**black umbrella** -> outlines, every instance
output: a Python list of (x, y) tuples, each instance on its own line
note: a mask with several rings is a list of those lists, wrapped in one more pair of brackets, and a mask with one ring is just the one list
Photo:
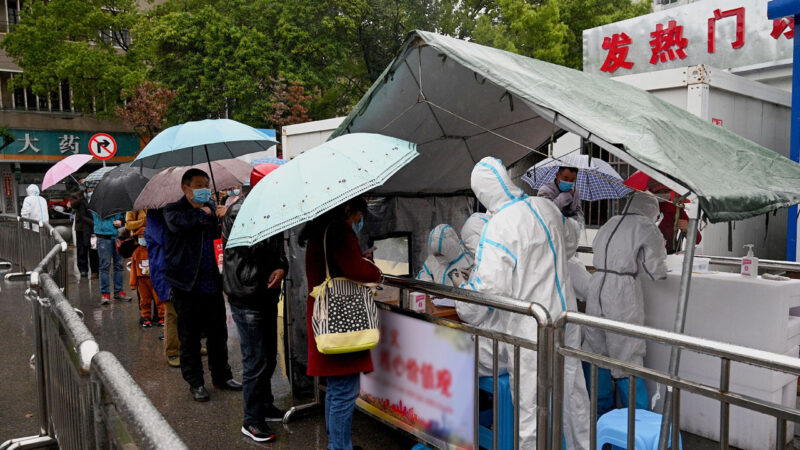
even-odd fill
[(119, 213), (123, 213), (132, 210), (135, 201), (155, 171), (143, 171), (139, 168), (134, 168), (126, 165), (116, 167), (104, 175), (95, 188), (89, 203), (89, 209), (95, 212), (103, 219)]

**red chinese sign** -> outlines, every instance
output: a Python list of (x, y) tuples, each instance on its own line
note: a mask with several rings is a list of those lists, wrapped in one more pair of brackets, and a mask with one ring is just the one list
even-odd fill
[(738, 49), (743, 47), (745, 42), (745, 7), (741, 7), (721, 12), (719, 8), (714, 11), (714, 16), (708, 19), (708, 53), (715, 53), (715, 39), (716, 21), (723, 18), (732, 17), (736, 17), (736, 40), (731, 44), (733, 49)]
[(611, 38), (605, 36), (602, 48), (609, 51), (601, 70), (607, 72), (612, 73), (621, 67), (628, 69), (632, 68), (634, 63), (626, 61), (626, 59), (629, 49), (628, 47), (632, 42), (631, 38), (624, 32), (619, 34), (614, 34)]
[(360, 401), (366, 405), (366, 409), (395, 424), (399, 424), (424, 440), (439, 439), (459, 449), (477, 449), (478, 445), (472, 441), (474, 436), (475, 382), (475, 342), (468, 333), (419, 320), (397, 313), (380, 310), (381, 339), (377, 347), (370, 350), (375, 366), (372, 372), (361, 376)]
[(786, 39), (792, 39), (794, 36), (794, 24), (795, 26), (794, 18), (788, 17), (777, 19), (773, 20), (773, 29), (770, 35), (775, 39), (779, 39), (782, 35), (786, 37)]
[[(664, 23), (656, 23), (649, 33), (650, 57), (649, 62), (652, 66), (687, 58), (687, 52), (697, 53), (698, 37), (696, 33), (687, 32), (694, 40), (694, 45), (689, 49), (689, 38), (684, 36), (684, 21), (692, 22), (685, 16), (668, 20)], [(735, 34), (730, 42), (731, 50), (741, 50), (745, 48), (747, 26), (746, 19), (746, 6), (742, 6), (725, 10), (718, 8), (711, 10), (705, 20), (707, 24), (707, 53), (714, 54), (717, 50), (717, 29), (721, 22), (732, 26), (735, 19)], [(642, 44), (626, 32), (608, 32), (611, 34), (602, 37), (602, 50), (600, 54), (603, 62), (599, 69), (601, 72), (614, 73), (621, 69), (632, 70), (636, 64), (628, 59), (630, 49)], [(782, 18), (773, 21), (770, 36), (774, 39), (794, 39), (794, 20), (790, 18)], [(749, 25), (763, 30), (763, 22)], [(641, 54), (641, 48), (638, 54), (635, 49), (632, 55)]]
[(676, 21), (670, 20), (666, 29), (661, 24), (657, 24), (656, 29), (650, 35), (652, 39), (650, 42), (652, 53), (650, 64), (656, 65), (659, 61), (664, 62), (671, 61), (677, 58), (684, 59), (687, 55), (684, 49), (688, 44), (688, 39), (683, 37), (683, 26), (679, 26)]

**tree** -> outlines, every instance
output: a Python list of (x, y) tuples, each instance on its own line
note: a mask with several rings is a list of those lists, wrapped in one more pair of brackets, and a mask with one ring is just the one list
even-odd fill
[(14, 87), (30, 87), (35, 94), (44, 96), (52, 92), (58, 92), (59, 83), (66, 81), (72, 92), (72, 99), (77, 109), (88, 112), (97, 109), (101, 115), (112, 115), (115, 105), (121, 104), (120, 91), (138, 84), (143, 80), (144, 68), (132, 50), (129, 31), (141, 19), (135, 0), (32, 0), (24, 2), (20, 21), (5, 38), (1, 44), (7, 53), (23, 70), (22, 74), (14, 78)]
[(295, 81), (288, 84), (283, 78), (273, 79), (271, 113), (266, 113), (271, 124), (278, 129), (283, 126), (312, 121), (308, 115), (308, 106), (312, 99), (312, 96), (305, 93), (305, 88), (299, 83)]
[(150, 81), (146, 81), (127, 93), (127, 104), (123, 107), (116, 107), (116, 115), (134, 130), (142, 141), (146, 144), (166, 126), (167, 110), (177, 95), (177, 92)]
[(650, 2), (633, 2), (629, 0), (559, 0), (561, 21), (567, 26), (568, 32), (566, 40), (567, 54), (565, 65), (578, 69), (582, 69), (583, 31), (592, 28), (650, 13)]

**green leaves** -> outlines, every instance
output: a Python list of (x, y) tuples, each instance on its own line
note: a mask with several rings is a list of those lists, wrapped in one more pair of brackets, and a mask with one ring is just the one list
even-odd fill
[(75, 0), (26, 1), (19, 24), (7, 35), (2, 44), (6, 51), (23, 69), (23, 75), (14, 78), (15, 87), (30, 87), (35, 94), (45, 95), (49, 92), (58, 92), (59, 81), (67, 81), (72, 89), (75, 106), (81, 110), (90, 112), (96, 106), (100, 115), (113, 115), (113, 106), (121, 103), (120, 92), (122, 88), (138, 83), (143, 79), (145, 71), (135, 58), (131, 58), (127, 50), (129, 43), (126, 32), (139, 20), (134, 0), (118, 0), (111, 2)]
[(128, 94), (148, 80), (177, 94), (167, 113), (168, 124), (214, 117), (229, 117), (259, 127), (275, 127), (277, 118), (285, 118), (287, 102), (278, 99), (291, 89), (298, 91), (303, 111), (311, 120), (346, 114), (397, 53), (409, 32), (417, 28), (447, 34), (556, 63), (581, 68), (582, 30), (648, 12), (646, 3), (633, 4), (631, 0), (386, 0), (168, 0), (142, 12), (136, 0), (32, 0), (25, 3), (21, 21), (2, 43), (8, 54), (23, 68), (24, 74), (15, 78), (15, 85), (29, 87), (38, 95), (57, 90), (61, 80), (70, 83), (76, 108), (89, 113), (96, 106), (100, 115), (113, 115)]

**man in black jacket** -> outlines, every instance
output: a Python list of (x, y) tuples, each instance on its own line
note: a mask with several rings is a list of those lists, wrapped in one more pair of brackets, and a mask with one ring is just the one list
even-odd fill
[[(88, 277), (90, 244), (94, 226), (93, 219), (88, 209), (88, 205), (82, 190), (71, 195), (70, 202), (70, 207), (73, 211), (74, 217), (74, 224), (76, 240), (76, 255), (78, 270), (82, 279)], [(93, 273), (97, 273), (97, 268), (93, 267)]]
[(170, 285), (173, 304), (176, 310), (182, 375), (189, 385), (191, 394), (196, 401), (209, 401), (209, 393), (205, 390), (201, 354), (201, 336), (205, 332), (208, 353), (209, 369), (214, 387), (222, 389), (241, 390), (241, 384), (232, 379), (232, 373), (228, 362), (226, 313), (222, 291), (222, 283), (215, 259), (213, 240), (218, 236), (218, 217), (224, 217), (225, 208), (212, 202), (208, 175), (200, 169), (188, 169), (181, 179), (181, 186), (185, 196), (178, 201), (164, 207), (164, 218), (167, 229), (165, 247), (166, 279)]
[[(276, 437), (264, 421), (282, 421), (283, 411), (274, 406), (271, 385), (271, 380), (277, 361), (277, 321), (281, 282), (288, 268), (282, 236), (278, 234), (251, 247), (244, 246), (224, 249), (223, 284), (239, 334), (243, 365), (243, 396), (244, 416), (242, 433), (258, 442), (271, 441)], [(223, 238), (226, 243), (244, 199), (240, 198), (230, 205), (224, 220)], [(251, 190), (266, 173), (256, 166), (251, 175)]]

